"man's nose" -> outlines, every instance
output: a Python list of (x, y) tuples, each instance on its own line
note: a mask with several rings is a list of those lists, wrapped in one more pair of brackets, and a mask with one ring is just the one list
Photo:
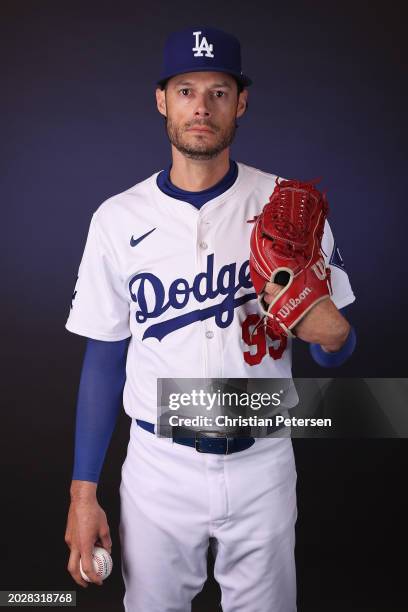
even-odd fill
[(200, 95), (197, 100), (197, 102), (195, 112), (195, 116), (198, 117), (209, 117), (211, 113), (209, 107), (209, 103), (208, 98), (204, 95)]

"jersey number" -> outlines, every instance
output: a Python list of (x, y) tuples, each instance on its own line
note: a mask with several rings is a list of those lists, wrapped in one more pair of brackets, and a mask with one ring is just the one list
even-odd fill
[[(255, 327), (262, 320), (258, 314), (249, 314), (242, 324), (242, 340), (253, 349), (243, 352), (245, 362), (251, 366), (259, 364), (265, 356), (268, 350), (269, 355), (275, 360), (280, 359), (287, 345), (287, 338), (277, 336), (268, 330), (266, 335), (264, 325), (260, 325), (254, 332)], [(267, 336), (269, 340), (272, 342), (267, 342)]]

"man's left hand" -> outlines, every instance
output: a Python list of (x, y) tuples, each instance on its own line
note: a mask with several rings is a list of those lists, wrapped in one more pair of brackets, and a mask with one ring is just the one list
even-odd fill
[[(325, 351), (330, 352), (334, 352), (340, 350), (347, 338), (350, 330), (350, 325), (338, 310), (331, 299), (325, 299), (314, 306), (293, 329), (295, 335), (306, 342), (320, 344)], [(273, 298), (282, 290), (282, 286), (275, 283), (267, 282), (265, 288), (264, 301), (268, 304), (272, 303)]]

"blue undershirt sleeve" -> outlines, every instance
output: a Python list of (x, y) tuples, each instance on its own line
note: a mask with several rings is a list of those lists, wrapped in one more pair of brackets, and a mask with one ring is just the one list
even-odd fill
[(119, 341), (104, 341), (88, 339), (81, 374), (77, 403), (75, 434), (75, 445), (73, 479), (89, 481), (97, 483), (100, 475), (105, 457), (122, 403), (122, 398), (126, 375), (126, 361), (129, 338)]

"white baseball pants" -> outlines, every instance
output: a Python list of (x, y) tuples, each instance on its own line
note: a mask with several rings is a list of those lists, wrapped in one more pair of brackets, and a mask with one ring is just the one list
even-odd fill
[(296, 612), (296, 579), (294, 554), (296, 511), (296, 473), (291, 438), (260, 438), (249, 449), (230, 455), (203, 454), (167, 439), (159, 438), (139, 427), (133, 419), (131, 427), (127, 456), (122, 468), (122, 481), (120, 487), (121, 509), (120, 533), (122, 553), (122, 568), (126, 591), (124, 602), (126, 612), (191, 612), (191, 600), (202, 590), (207, 577), (207, 553), (210, 537), (215, 558), (214, 575), (221, 588), (223, 612)]

